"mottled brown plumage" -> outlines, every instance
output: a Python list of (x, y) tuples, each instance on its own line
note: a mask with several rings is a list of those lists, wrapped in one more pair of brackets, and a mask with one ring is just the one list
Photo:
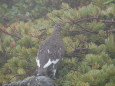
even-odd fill
[(37, 61), (38, 69), (38, 75), (49, 75), (47, 76), (52, 75), (47, 73), (51, 72), (50, 73), (52, 72), (54, 76), (55, 76), (55, 75), (57, 68), (57, 67), (62, 59), (65, 53), (64, 45), (63, 42), (61, 34), (60, 30), (61, 31), (62, 26), (59, 25), (61, 24), (54, 26), (54, 30), (50, 37), (48, 37), (45, 41), (44, 40), (40, 46), (37, 56), (36, 61)]

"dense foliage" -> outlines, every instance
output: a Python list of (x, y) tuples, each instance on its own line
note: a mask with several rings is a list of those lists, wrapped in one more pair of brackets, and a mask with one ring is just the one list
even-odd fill
[(61, 65), (59, 69), (57, 79), (54, 81), (60, 86), (114, 86), (115, 84), (115, 27), (115, 7), (114, 0), (57, 0), (12, 0), (9, 3), (8, 0), (2, 0), (0, 3), (0, 13), (1, 11), (0, 18), (0, 56), (0, 83), (8, 83), (8, 82), (21, 80), (27, 77), (34, 75), (37, 68), (35, 60), (40, 43), (51, 34), (53, 30), (52, 26), (53, 26), (57, 23), (64, 23), (62, 34), (66, 50), (65, 58)]

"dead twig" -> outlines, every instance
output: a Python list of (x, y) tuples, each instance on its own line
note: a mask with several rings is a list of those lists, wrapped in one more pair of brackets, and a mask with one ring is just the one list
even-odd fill
[(113, 30), (106, 30), (105, 32), (109, 33), (113, 32), (111, 33), (115, 33), (115, 29), (111, 29)]
[(85, 31), (88, 32), (97, 34), (99, 32), (96, 32), (89, 30), (86, 28), (85, 28), (79, 24), (77, 22), (77, 25)]
[(12, 79), (16, 77), (17, 76), (23, 76), (21, 75), (25, 76), (25, 74), (17, 74), (13, 76), (13, 77), (8, 80), (8, 83), (10, 83)]
[(76, 21), (75, 19), (74, 23), (78, 23), (83, 21), (92, 20), (97, 20), (98, 22), (109, 23), (115, 23), (115, 20), (111, 19), (113, 20), (104, 20), (100, 19), (97, 17), (89, 17), (85, 18), (81, 18)]
[(89, 20), (98, 19), (98, 17), (88, 17), (86, 18), (81, 18), (76, 21), (74, 21), (75, 24), (80, 22)]
[(99, 22), (108, 23), (115, 23), (115, 21), (113, 20), (99, 20)]
[(1, 28), (0, 26), (0, 32), (1, 32), (14, 38), (21, 39), (21, 38), (8, 32), (4, 29), (6, 28)]

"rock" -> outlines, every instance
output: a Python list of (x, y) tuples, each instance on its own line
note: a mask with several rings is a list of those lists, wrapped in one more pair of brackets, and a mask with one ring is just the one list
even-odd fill
[(3, 86), (56, 86), (56, 85), (53, 80), (52, 80), (49, 78), (45, 76), (39, 76), (35, 77), (32, 77), (28, 79), (22, 80), (24, 81), (12, 82), (8, 84), (4, 84)]

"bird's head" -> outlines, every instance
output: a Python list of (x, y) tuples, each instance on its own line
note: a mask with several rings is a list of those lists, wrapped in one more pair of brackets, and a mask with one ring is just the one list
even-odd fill
[(57, 23), (54, 27), (55, 32), (56, 31), (60, 31), (64, 25), (64, 23)]

